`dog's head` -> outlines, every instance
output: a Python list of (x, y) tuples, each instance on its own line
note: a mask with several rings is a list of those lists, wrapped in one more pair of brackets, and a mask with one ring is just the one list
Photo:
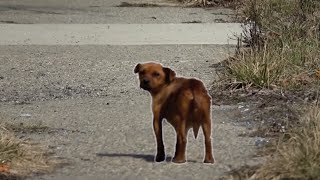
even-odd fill
[(169, 68), (165, 67), (164, 68), (161, 64), (153, 63), (147, 63), (143, 64), (137, 64), (134, 69), (134, 73), (138, 73), (139, 74), (140, 86), (141, 88), (150, 92), (155, 93), (159, 91), (163, 87), (169, 84), (174, 80), (175, 76), (176, 75), (174, 71)]

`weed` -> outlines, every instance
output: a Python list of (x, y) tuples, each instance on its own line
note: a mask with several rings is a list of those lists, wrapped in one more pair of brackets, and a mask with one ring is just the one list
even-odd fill
[(43, 146), (39, 144), (34, 143), (30, 141), (16, 138), (15, 135), (2, 125), (0, 125), (0, 159), (1, 163), (8, 165), (9, 170), (9, 174), (3, 174), (3, 172), (0, 172), (0, 177), (4, 177), (8, 175), (8, 179), (9, 178), (13, 179), (27, 176), (33, 173), (40, 173), (49, 172), (53, 170), (57, 166), (63, 162), (49, 153), (48, 149)]
[[(259, 179), (317, 179), (320, 175), (320, 112), (318, 107), (311, 110), (305, 117), (301, 119), (301, 127), (298, 127), (292, 130), (291, 133), (286, 134), (279, 140), (278, 149), (274, 156), (255, 173), (254, 178)], [(289, 139), (284, 141), (283, 138)]]
[[(280, 103), (300, 102), (296, 105), (300, 111), (294, 117), (301, 115), (304, 109), (303, 103), (308, 102), (312, 103), (319, 98), (318, 94), (320, 85), (320, 1), (316, 0), (245, 0), (243, 8), (243, 13), (246, 20), (243, 33), (238, 39), (238, 46), (235, 55), (226, 60), (223, 64), (225, 70), (219, 72), (220, 78), (210, 91), (218, 95), (217, 91), (221, 91), (228, 90), (230, 95), (234, 96), (235, 92), (248, 92), (248, 95), (244, 95), (242, 99), (247, 100), (260, 93), (253, 94), (252, 92), (271, 91), (285, 99), (285, 102), (277, 101), (278, 107), (281, 107)], [(275, 123), (285, 127), (285, 131), (275, 134), (274, 139), (277, 140), (275, 145), (271, 145), (272, 152), (270, 151), (263, 155), (270, 155), (268, 161), (260, 167), (254, 167), (252, 171), (246, 171), (252, 167), (244, 167), (232, 174), (230, 179), (244, 178), (245, 179), (319, 179), (320, 175), (320, 112), (318, 107), (312, 109), (310, 113), (301, 119), (296, 119), (289, 117), (286, 119), (277, 118), (273, 119)], [(269, 134), (274, 130), (269, 127), (267, 122), (267, 126), (254, 133), (260, 133), (259, 136)], [(285, 113), (289, 112), (285, 109), (281, 109)], [(280, 130), (276, 127), (277, 132)], [(274, 115), (274, 111), (270, 111)], [(259, 113), (264, 112), (260, 110)]]
[[(319, 35), (320, 17), (313, 15), (319, 12), (320, 6), (320, 1), (302, 0), (290, 0), (290, 3), (282, 0), (247, 0), (244, 6), (243, 13), (248, 18), (244, 27), (243, 34), (239, 39), (238, 47), (236, 53), (226, 64), (226, 77), (229, 77), (229, 81), (234, 80), (247, 86), (259, 88), (272, 88), (276, 87), (284, 89), (293, 89), (306, 87), (311, 84), (315, 84), (319, 83), (320, 78), (315, 75), (320, 70), (320, 40)], [(249, 47), (244, 47), (243, 43)]]

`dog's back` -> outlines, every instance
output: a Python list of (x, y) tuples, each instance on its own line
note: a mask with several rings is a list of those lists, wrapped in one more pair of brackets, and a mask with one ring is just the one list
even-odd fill
[[(183, 78), (175, 78), (171, 85), (171, 86), (175, 88), (169, 88), (169, 94), (167, 101), (163, 107), (166, 112), (163, 112), (164, 116), (167, 120), (175, 118), (171, 118), (176, 115), (175, 113), (183, 113), (179, 114), (187, 118), (187, 128), (193, 128), (195, 138), (197, 138), (198, 132), (202, 122), (208, 117), (210, 117), (210, 105), (211, 98), (208, 93), (203, 83), (199, 80), (193, 78), (189, 79)], [(170, 122), (174, 127), (177, 122), (171, 121), (173, 122)]]

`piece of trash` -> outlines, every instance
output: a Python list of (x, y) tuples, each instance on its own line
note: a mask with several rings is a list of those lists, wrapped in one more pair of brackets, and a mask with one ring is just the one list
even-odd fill
[(320, 69), (316, 70), (316, 73), (315, 73), (318, 78), (320, 79)]
[(6, 163), (0, 163), (0, 173), (5, 173), (10, 174), (10, 163), (8, 162), (4, 162)]
[(23, 117), (31, 117), (31, 114), (25, 113), (24, 113), (19, 116)]
[(258, 137), (255, 141), (255, 146), (259, 147), (260, 148), (264, 146), (268, 143), (270, 142), (264, 138)]
[(249, 109), (247, 108), (242, 111), (244, 112), (249, 111)]

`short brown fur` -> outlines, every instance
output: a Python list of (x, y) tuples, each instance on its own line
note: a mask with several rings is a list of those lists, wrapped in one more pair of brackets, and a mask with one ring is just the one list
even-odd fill
[(162, 120), (165, 118), (174, 128), (176, 132), (176, 150), (172, 162), (178, 163), (182, 163), (186, 162), (186, 155), (185, 157), (188, 129), (193, 128), (195, 138), (197, 138), (199, 128), (202, 127), (205, 141), (205, 150), (204, 163), (214, 163), (214, 159), (212, 154), (211, 135), (211, 116), (210, 111), (211, 103), (211, 99), (203, 83), (199, 80), (193, 78), (189, 79), (181, 77), (176, 77), (176, 73), (171, 69), (156, 63), (146, 63), (144, 64), (137, 64), (134, 70), (134, 73), (139, 73), (140, 87), (150, 93), (152, 97), (153, 126), (157, 144), (157, 152), (155, 161), (160, 162), (165, 160), (165, 153), (162, 135)]

